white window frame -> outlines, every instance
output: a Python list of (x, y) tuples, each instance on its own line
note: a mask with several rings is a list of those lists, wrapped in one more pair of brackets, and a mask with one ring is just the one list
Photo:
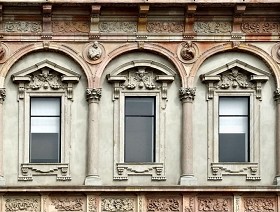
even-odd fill
[[(71, 140), (71, 107), (73, 100), (73, 84), (78, 82), (80, 77), (78, 74), (48, 60), (44, 60), (32, 66), (12, 75), (13, 82), (18, 84), (19, 91), (18, 92), (19, 135), (19, 162), (18, 181), (33, 181), (34, 176), (56, 176), (56, 181), (67, 181), (71, 180), (70, 169), (70, 155), (69, 155)], [(30, 163), (30, 99), (33, 97), (57, 97), (61, 98), (61, 123), (60, 163)], [(33, 76), (43, 72), (59, 76), (58, 81), (50, 79), (45, 85), (39, 79), (39, 82), (35, 82)], [(54, 87), (50, 86), (52, 82), (58, 83)]]
[[(262, 87), (269, 78), (270, 73), (256, 68), (239, 60), (235, 60), (216, 69), (205, 74), (201, 75), (201, 79), (206, 85), (207, 83), (208, 91), (206, 96), (207, 104), (207, 111), (208, 117), (207, 124), (208, 138), (207, 136), (208, 144), (208, 180), (223, 180), (223, 176), (245, 176), (247, 180), (254, 181), (261, 180), (260, 175), (260, 117), (261, 93)], [(249, 107), (250, 118), (249, 139), (250, 153), (249, 162), (219, 162), (219, 98), (224, 96), (237, 97), (247, 96), (250, 100)], [(242, 87), (237, 84), (232, 84), (227, 87), (222, 87), (220, 83), (223, 83), (223, 74), (229, 73), (230, 71), (235, 69), (240, 70), (247, 75), (247, 79), (243, 78), (244, 82), (248, 83), (249, 87)]]
[[(114, 110), (114, 173), (113, 180), (128, 180), (128, 176), (151, 176), (151, 180), (156, 181), (161, 181), (166, 180), (165, 173), (165, 148), (164, 150), (165, 142), (165, 132), (166, 128), (165, 124), (167, 97), (168, 83), (171, 83), (174, 79), (174, 72), (168, 67), (162, 64), (153, 61), (145, 60), (137, 60), (124, 64), (112, 71), (112, 73), (107, 76), (108, 82), (112, 83), (114, 90), (113, 94)], [(155, 97), (156, 101), (156, 117), (155, 154), (155, 162), (124, 162), (124, 131), (125, 99), (127, 96)], [(153, 88), (145, 89), (145, 85), (143, 88), (127, 88), (124, 84), (130, 82), (129, 79), (132, 72), (136, 70), (143, 70), (143, 68), (149, 70), (149, 74), (154, 71), (162, 74), (158, 75), (152, 74), (153, 78), (148, 79), (158, 85)], [(123, 73), (127, 72), (127, 74)]]

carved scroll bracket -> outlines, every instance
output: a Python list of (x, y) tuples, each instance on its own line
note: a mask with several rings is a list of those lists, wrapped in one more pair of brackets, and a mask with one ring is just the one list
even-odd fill
[(244, 4), (237, 4), (235, 7), (233, 22), (232, 37), (234, 39), (238, 39), (238, 40), (242, 38), (244, 34), (241, 30), (242, 19), (243, 19), (242, 17), (245, 12), (246, 8), (246, 5)]
[(94, 39), (99, 39), (100, 36), (99, 31), (99, 27), (100, 15), (101, 5), (99, 5), (93, 4), (95, 5), (91, 5), (91, 18), (90, 29), (89, 38), (91, 39), (96, 38)]
[(52, 22), (51, 24), (52, 18), (52, 5), (50, 4), (45, 4), (42, 6), (43, 18), (43, 27), (42, 36), (40, 36), (44, 39), (51, 39), (52, 37)]
[(187, 4), (185, 12), (185, 24), (183, 37), (186, 39), (193, 39), (195, 35), (194, 31), (193, 33), (193, 28), (195, 20), (195, 13), (197, 9), (197, 5), (195, 4)]
[(144, 4), (139, 6), (138, 28), (138, 32), (141, 33), (147, 32), (147, 15), (149, 11), (149, 5)]

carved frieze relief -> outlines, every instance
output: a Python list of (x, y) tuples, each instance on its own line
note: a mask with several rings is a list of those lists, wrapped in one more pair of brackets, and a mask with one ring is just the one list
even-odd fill
[(137, 22), (120, 22), (114, 21), (116, 22), (102, 22), (99, 24), (99, 28), (100, 32), (115, 33), (132, 33), (137, 32)]
[(241, 30), (245, 33), (278, 33), (280, 29), (279, 24), (280, 23), (274, 22), (243, 22), (241, 25)]
[(275, 198), (271, 197), (262, 197), (258, 198), (244, 198), (244, 211), (247, 212), (276, 212), (276, 202)]
[(21, 196), (23, 197), (18, 196), (16, 197), (5, 197), (5, 211), (8, 212), (39, 212), (40, 210), (40, 197), (31, 197)]
[(181, 202), (179, 198), (148, 198), (147, 201), (147, 211), (150, 212), (160, 212), (177, 211), (181, 211), (181, 206), (182, 208)]
[(101, 211), (104, 212), (108, 211), (111, 212), (133, 212), (135, 209), (135, 199), (131, 198), (127, 198), (118, 197), (114, 198), (103, 198), (101, 201)]
[(194, 25), (194, 32), (198, 33), (207, 34), (217, 34), (230, 33), (232, 30), (232, 26), (231, 22), (215, 22), (211, 21), (213, 22), (195, 22)]
[(84, 198), (81, 196), (51, 196), (50, 198), (51, 202), (51, 206), (56, 210), (54, 211), (86, 211), (85, 208), (86, 208), (85, 203), (85, 198)]
[(52, 24), (52, 31), (55, 33), (88, 33), (90, 29), (89, 27), (89, 23), (85, 21), (53, 21)]
[(148, 22), (147, 27), (147, 31), (150, 33), (179, 33), (183, 32), (184, 28), (184, 24), (181, 22)]
[(233, 208), (232, 201), (230, 198), (218, 197), (217, 198), (199, 197), (197, 201), (198, 201), (198, 211), (207, 212), (230, 212), (234, 211), (231, 209)]
[(37, 33), (42, 31), (42, 27), (41, 22), (31, 21), (7, 21), (5, 22), (4, 23), (4, 31), (7, 32), (12, 32), (29, 33)]

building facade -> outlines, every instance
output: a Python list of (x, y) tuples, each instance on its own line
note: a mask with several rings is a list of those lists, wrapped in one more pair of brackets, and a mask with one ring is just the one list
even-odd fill
[(27, 212), (87, 211), (92, 212), (165, 212), (169, 211), (192, 212), (273, 212), (280, 211), (280, 96), (280, 29), (279, 14), (280, 2), (276, 0), (218, 0), (214, 1), (200, 0), (177, 0), (173, 1), (157, 0), (114, 1), (106, 0), (45, 0), (13, 1), (0, 0), (0, 203), (0, 211)]

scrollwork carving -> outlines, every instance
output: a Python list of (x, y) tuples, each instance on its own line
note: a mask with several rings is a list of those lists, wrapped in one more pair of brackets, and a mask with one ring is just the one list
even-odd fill
[(198, 200), (198, 211), (211, 212), (227, 212), (231, 211), (230, 201), (229, 199), (219, 198), (215, 199), (211, 198), (201, 198), (199, 199)]
[(40, 202), (39, 198), (26, 198), (28, 197), (20, 198), (10, 198), (10, 197), (6, 199), (5, 204), (5, 211), (16, 212), (22, 211), (23, 212), (39, 212), (40, 210)]
[(184, 28), (184, 27), (183, 23), (179, 22), (149, 22), (147, 25), (147, 31), (150, 33), (179, 33), (183, 32)]
[(180, 88), (179, 91), (179, 95), (181, 100), (184, 101), (189, 102), (193, 102), (195, 96), (196, 88)]
[(161, 212), (176, 211), (180, 211), (181, 205), (180, 206), (180, 201), (178, 199), (170, 198), (161, 198), (157, 199), (148, 199), (147, 207), (147, 211)]
[(130, 198), (104, 198), (106, 199), (102, 199), (101, 206), (101, 208), (102, 212), (106, 211), (115, 212), (130, 212), (134, 211), (135, 206), (135, 202), (134, 199)]
[(58, 197), (54, 198), (54, 196), (51, 201), (52, 205), (54, 205), (55, 209), (57, 209), (59, 211), (83, 211), (83, 205), (84, 203), (81, 197)]
[(245, 198), (244, 201), (244, 206), (245, 212), (276, 212), (276, 206), (275, 208), (276, 202), (274, 198)]
[(118, 33), (119, 32), (130, 33), (137, 32), (137, 23), (135, 22), (102, 22), (99, 24), (99, 28), (100, 32), (114, 32)]
[(27, 33), (28, 32), (37, 33), (42, 31), (42, 29), (41, 22), (37, 22), (23, 21), (6, 21), (8, 22), (4, 22), (4, 30), (7, 32), (23, 32)]
[(91, 100), (100, 101), (101, 96), (102, 92), (102, 89), (100, 88), (90, 88), (86, 89), (86, 97), (87, 101)]
[(279, 24), (276, 22), (243, 22), (241, 25), (241, 30), (245, 33), (275, 33), (279, 32)]
[(89, 31), (89, 23), (85, 21), (53, 21), (52, 25), (52, 29), (54, 33), (88, 33)]
[(195, 22), (194, 25), (194, 32), (198, 33), (209, 34), (229, 33), (233, 30), (232, 29), (231, 22)]

